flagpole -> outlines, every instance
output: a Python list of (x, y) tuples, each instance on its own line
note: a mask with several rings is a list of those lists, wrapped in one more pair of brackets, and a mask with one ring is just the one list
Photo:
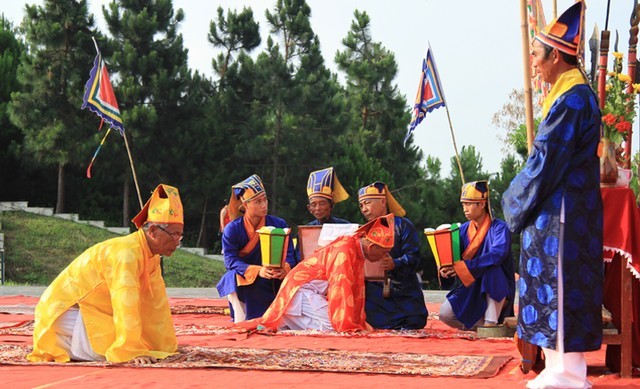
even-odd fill
[(533, 135), (534, 129), (533, 110), (532, 93), (531, 78), (530, 53), (527, 5), (527, 0), (521, 0), (521, 21), (522, 43), (523, 68), (524, 78), (524, 91), (525, 107), (526, 129), (528, 153), (530, 154), (532, 149), (534, 136)]
[[(456, 141), (448, 107), (448, 105), (446, 102), (446, 98), (444, 93), (444, 89), (440, 86), (442, 97), (446, 111), (453, 143), (456, 161), (459, 169), (460, 175), (462, 181), (462, 185), (466, 184), (463, 171), (459, 156)], [(437, 66), (435, 64), (435, 56), (431, 47), (430, 42), (428, 42), (428, 53), (431, 52), (432, 59), (434, 63), (434, 70), (436, 74), (436, 79), (439, 83), (440, 78), (437, 70)]]
[[(630, 20), (630, 32), (627, 63), (628, 65), (628, 74), (632, 81), (629, 83), (627, 92), (632, 95), (633, 89), (632, 83), (636, 81), (637, 52), (638, 34), (639, 29), (638, 26), (640, 19), (640, 6), (635, 1)], [(629, 169), (631, 168), (632, 151), (632, 127), (627, 132), (627, 138), (625, 142), (625, 151), (626, 160), (624, 163), (624, 168)]]
[[(120, 132), (124, 140), (133, 177), (139, 202), (140, 208), (141, 209), (144, 207), (143, 203), (135, 169), (129, 145), (127, 140), (126, 133), (123, 129)], [(94, 37), (92, 36), (93, 43), (98, 54), (100, 54), (100, 50)]]
[(136, 189), (140, 207), (141, 210), (143, 208), (143, 204), (136, 173), (132, 157), (128, 143), (126, 135), (126, 133), (123, 133), (122, 135), (124, 139), (127, 152), (134, 181)]
[(445, 107), (449, 124), (454, 148), (456, 161), (458, 166), (463, 186), (466, 183), (464, 175), (457, 147), (456, 141), (452, 124), (450, 117), (450, 114), (448, 109), (448, 105), (445, 105)]

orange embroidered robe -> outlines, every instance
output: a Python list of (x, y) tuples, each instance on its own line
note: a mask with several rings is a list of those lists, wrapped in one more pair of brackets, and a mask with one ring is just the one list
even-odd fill
[(276, 331), (293, 297), (303, 284), (313, 280), (328, 280), (329, 284), (327, 296), (328, 301), (329, 317), (335, 331), (344, 332), (373, 329), (365, 321), (364, 301), (365, 297), (364, 274), (364, 255), (360, 246), (359, 237), (351, 236), (345, 236), (316, 251), (313, 256), (301, 262), (287, 274), (275, 299), (262, 317), (251, 321), (248, 325), (255, 327), (260, 324), (269, 329)]

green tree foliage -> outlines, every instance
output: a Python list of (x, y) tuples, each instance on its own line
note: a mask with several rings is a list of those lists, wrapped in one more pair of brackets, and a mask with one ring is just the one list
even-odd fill
[[(33, 175), (33, 167), (20, 163), (18, 151), (24, 137), (20, 129), (10, 122), (7, 109), (11, 98), (11, 93), (19, 91), (20, 86), (17, 77), (17, 70), (20, 62), (20, 58), (25, 49), (23, 43), (19, 38), (17, 30), (13, 30), (12, 23), (2, 16), (0, 20), (0, 80), (3, 80), (0, 84), (0, 167), (0, 182), (3, 189), (1, 196), (8, 200), (17, 198), (25, 192), (35, 187), (29, 184), (33, 181), (25, 178)], [(19, 170), (24, 174), (18, 175), (14, 173)], [(30, 177), (37, 179), (42, 179), (42, 177)]]
[[(114, 38), (110, 45), (116, 49), (110, 59), (118, 78), (116, 92), (138, 176), (143, 200), (158, 183), (178, 184), (184, 166), (197, 165), (201, 162), (192, 159), (191, 147), (183, 143), (182, 137), (193, 128), (180, 112), (187, 100), (185, 93), (190, 83), (195, 82), (187, 65), (187, 51), (183, 46), (183, 36), (176, 31), (185, 17), (181, 8), (174, 12), (171, 0), (140, 1), (120, 0), (109, 3), (108, 9), (103, 6), (103, 12), (109, 31)], [(129, 193), (131, 183), (130, 174), (127, 166), (124, 171), (124, 184), (123, 193)], [(123, 211), (123, 222), (133, 214), (127, 205), (130, 198), (126, 196)], [(196, 201), (186, 202), (186, 212), (192, 213)], [(192, 143), (199, 137), (187, 137)]]
[(18, 78), (23, 88), (13, 94), (9, 110), (12, 123), (21, 129), (24, 136), (23, 151), (25, 158), (32, 158), (46, 168), (56, 168), (58, 177), (57, 190), (56, 212), (65, 212), (65, 171), (67, 167), (81, 166), (83, 152), (88, 151), (86, 128), (76, 113), (82, 102), (82, 94), (77, 92), (82, 90), (86, 79), (87, 65), (92, 62), (93, 43), (90, 38), (97, 35), (93, 17), (89, 16), (86, 1), (46, 0), (43, 6), (26, 6), (26, 16), (23, 24), (30, 55), (24, 55), (18, 70)]
[(414, 202), (420, 192), (419, 182), (425, 173), (419, 165), (423, 155), (410, 141), (407, 148), (403, 147), (402, 142), (410, 119), (404, 96), (400, 95), (394, 81), (397, 74), (397, 65), (394, 54), (372, 39), (370, 29), (370, 19), (366, 12), (356, 11), (350, 30), (343, 40), (344, 50), (336, 53), (335, 60), (339, 69), (345, 73), (346, 81), (346, 95), (348, 118), (347, 130), (341, 138), (342, 144), (349, 144), (348, 155), (361, 155), (359, 165), (370, 166), (369, 169), (348, 169), (348, 179), (359, 187), (377, 180), (385, 181), (394, 192), (394, 194), (405, 207), (410, 217), (420, 211)]
[(217, 20), (210, 22), (210, 31), (208, 37), (209, 42), (215, 47), (223, 49), (216, 59), (212, 59), (212, 65), (217, 74), (223, 79), (227, 71), (230, 62), (234, 53), (250, 51), (257, 47), (261, 42), (261, 38), (259, 32), (259, 24), (254, 21), (252, 10), (245, 8), (239, 13), (229, 10), (226, 17), (221, 6), (217, 10)]
[[(212, 85), (213, 89), (206, 118), (214, 130), (209, 135), (212, 141), (209, 155), (215, 155), (215, 166), (207, 172), (211, 176), (208, 181), (211, 185), (207, 192), (208, 196), (208, 207), (212, 209), (214, 217), (209, 219), (209, 232), (202, 234), (207, 237), (214, 237), (219, 225), (218, 211), (228, 200), (230, 186), (244, 178), (243, 175), (251, 169), (238, 169), (239, 161), (243, 161), (242, 152), (235, 152), (236, 145), (241, 144), (246, 140), (254, 127), (251, 111), (254, 100), (254, 84), (253, 73), (255, 68), (254, 61), (249, 55), (261, 42), (258, 23), (253, 19), (253, 10), (244, 8), (240, 13), (229, 9), (226, 14), (218, 7), (216, 20), (210, 22), (209, 41), (215, 48), (221, 50), (217, 58), (212, 60), (213, 69), (219, 78)], [(217, 240), (218, 249), (220, 244)]]
[[(231, 130), (234, 169), (230, 169), (232, 176), (227, 175), (228, 186), (254, 173), (259, 174), (265, 182), (270, 200), (270, 212), (284, 218), (294, 225), (307, 222), (305, 185), (309, 172), (329, 165), (332, 161), (331, 155), (336, 152), (337, 135), (343, 130), (341, 114), (343, 103), (340, 94), (340, 88), (335, 78), (326, 67), (322, 58), (317, 37), (309, 25), (310, 9), (305, 1), (278, 1), (274, 9), (266, 12), (271, 34), (267, 39), (265, 49), (254, 60), (241, 52), (236, 63), (231, 63), (219, 83), (222, 110), (232, 116), (226, 124)], [(235, 19), (228, 15), (226, 21)], [(225, 38), (220, 41), (230, 41)]]
[[(355, 11), (352, 24), (334, 58), (344, 84), (328, 69), (320, 52), (320, 42), (310, 25), (311, 9), (304, 0), (277, 0), (266, 13), (269, 35), (262, 38), (251, 9), (216, 11), (209, 25), (208, 40), (217, 52), (211, 62), (215, 77), (212, 81), (187, 67), (187, 58), (179, 28), (186, 18), (181, 10), (174, 11), (171, 0), (115, 0), (102, 9), (112, 39), (105, 41), (89, 22), (81, 23), (84, 1), (46, 1), (44, 7), (31, 7), (26, 31), (29, 50), (24, 52), (19, 76), (24, 85), (11, 86), (3, 82), (2, 88), (9, 88), (15, 94), (15, 121), (21, 130), (14, 143), (37, 172), (48, 172), (62, 162), (71, 167), (67, 183), (73, 194), (72, 211), (93, 218), (116, 220), (126, 226), (137, 209), (128, 203), (137, 203), (124, 142), (117, 134), (108, 138), (93, 169), (93, 180), (84, 179), (83, 170), (104, 133), (92, 133), (100, 121), (92, 112), (80, 111), (82, 92), (95, 52), (90, 36), (96, 37), (107, 64), (123, 118), (144, 201), (155, 186), (162, 182), (179, 187), (185, 207), (185, 244), (218, 249), (218, 211), (230, 195), (230, 186), (256, 172), (264, 179), (271, 202), (270, 212), (286, 219), (291, 226), (310, 222), (305, 186), (309, 172), (333, 165), (352, 198), (335, 206), (335, 215), (360, 224), (364, 220), (358, 208), (357, 189), (378, 180), (386, 182), (419, 232), (426, 280), (435, 281), (435, 267), (421, 229), (449, 222), (465, 221), (459, 202), (461, 182), (455, 160), (451, 159), (451, 175), (441, 176), (441, 161), (428, 155), (425, 159), (410, 137), (407, 148), (402, 143), (410, 118), (406, 98), (399, 93), (395, 80), (398, 69), (394, 54), (371, 36), (371, 21), (366, 13)], [(466, 180), (491, 179), (493, 208), (497, 209), (502, 192), (521, 165), (515, 153), (503, 161), (500, 173), (489, 177), (474, 146), (462, 147), (461, 160)], [(85, 25), (82, 41), (78, 35), (67, 34), (75, 43), (62, 51), (65, 36), (58, 31), (78, 31)], [(10, 80), (7, 55), (0, 58), (0, 71)], [(516, 135), (519, 117), (512, 122), (497, 122)], [(46, 182), (41, 192), (49, 194), (56, 181)], [(3, 29), (0, 42), (13, 42)], [(13, 43), (6, 44), (0, 54), (13, 50)], [(122, 205), (122, 219), (112, 216)], [(14, 136), (3, 127), (0, 136)], [(508, 109), (517, 109), (517, 99)], [(0, 175), (3, 189), (7, 179)]]

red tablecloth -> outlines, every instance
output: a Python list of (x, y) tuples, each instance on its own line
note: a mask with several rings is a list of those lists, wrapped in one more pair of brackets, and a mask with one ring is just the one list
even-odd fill
[[(640, 366), (640, 308), (637, 303), (640, 299), (640, 209), (637, 207), (633, 191), (627, 188), (601, 188), (603, 202), (604, 226), (603, 242), (604, 258), (607, 263), (605, 270), (605, 279), (603, 289), (604, 305), (612, 314), (613, 323), (617, 328), (621, 328), (621, 320), (632, 320), (632, 366)], [(632, 297), (631, 318), (623, 318), (621, 312), (621, 289), (620, 276), (623, 266), (630, 270), (635, 277), (632, 281)], [(620, 371), (620, 345), (607, 345), (606, 364), (612, 371)]]
[(626, 267), (633, 273), (636, 278), (640, 279), (640, 210), (636, 204), (635, 197), (633, 191), (628, 188), (621, 187), (617, 188), (601, 188), (603, 203), (604, 227), (603, 246), (605, 261), (610, 262), (615, 252), (619, 254), (626, 260)]

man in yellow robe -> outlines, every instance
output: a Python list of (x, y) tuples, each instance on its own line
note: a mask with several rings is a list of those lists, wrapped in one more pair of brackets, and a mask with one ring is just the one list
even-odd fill
[(124, 237), (113, 238), (90, 247), (63, 270), (42, 295), (36, 308), (33, 340), (34, 350), (27, 357), (30, 362), (67, 362), (71, 360), (122, 362), (131, 361), (137, 364), (153, 363), (174, 353), (177, 348), (177, 341), (160, 266), (160, 255), (169, 256), (179, 247), (183, 231), (183, 209), (178, 190), (172, 186), (160, 184), (139, 214), (132, 221), (139, 230)]

